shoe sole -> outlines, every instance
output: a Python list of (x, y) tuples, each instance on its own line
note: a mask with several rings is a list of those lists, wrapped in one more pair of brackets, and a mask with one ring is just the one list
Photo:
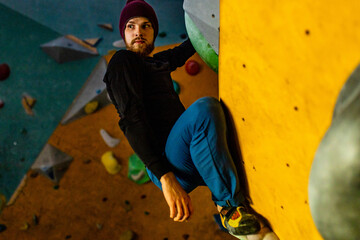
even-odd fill
[(270, 230), (269, 228), (265, 227), (266, 228), (262, 228), (259, 233), (255, 234), (245, 235), (233, 235), (231, 232), (230, 234), (236, 238), (242, 240), (280, 240), (275, 233)]

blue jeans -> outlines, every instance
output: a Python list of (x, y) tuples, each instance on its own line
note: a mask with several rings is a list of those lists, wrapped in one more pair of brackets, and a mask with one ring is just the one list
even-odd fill
[[(198, 100), (194, 103), (182, 114), (174, 125), (168, 137), (165, 149), (165, 153), (168, 160), (173, 167), (173, 171), (180, 184), (187, 193), (199, 186), (208, 186), (212, 194), (212, 199), (218, 206), (237, 206), (245, 200), (240, 190), (239, 181), (237, 171), (227, 145), (225, 116), (220, 103), (217, 99), (210, 97), (205, 97)], [(147, 171), (151, 180), (161, 189), (161, 183), (148, 169)]]

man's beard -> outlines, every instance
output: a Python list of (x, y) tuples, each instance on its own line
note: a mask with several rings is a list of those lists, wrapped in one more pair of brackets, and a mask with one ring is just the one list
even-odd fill
[(128, 50), (132, 51), (134, 52), (139, 55), (139, 56), (144, 57), (148, 56), (154, 49), (154, 44), (153, 42), (150, 44), (143, 43), (145, 44), (145, 48), (135, 48), (133, 44), (133, 43), (130, 45), (126, 44), (127, 51)]

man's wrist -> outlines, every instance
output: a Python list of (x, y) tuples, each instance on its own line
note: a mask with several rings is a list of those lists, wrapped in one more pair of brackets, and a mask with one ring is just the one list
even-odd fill
[(175, 174), (174, 176), (173, 172), (168, 172), (164, 174), (160, 179), (161, 184), (167, 183), (169, 181), (173, 180), (175, 178)]

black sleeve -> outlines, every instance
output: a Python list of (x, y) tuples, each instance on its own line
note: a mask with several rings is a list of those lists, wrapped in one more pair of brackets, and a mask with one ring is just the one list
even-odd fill
[(158, 58), (168, 62), (170, 63), (170, 70), (173, 71), (177, 68), (183, 66), (188, 59), (196, 52), (190, 40), (188, 39), (178, 46), (172, 49), (166, 50), (153, 55), (154, 58)]
[(163, 175), (171, 170), (171, 166), (163, 153), (163, 150), (155, 136), (146, 116), (143, 100), (143, 92), (144, 62), (138, 55), (130, 51), (124, 50), (120, 50), (114, 55), (109, 63), (104, 79), (110, 97), (118, 112), (120, 117), (119, 126), (124, 133), (134, 151), (135, 151), (146, 166), (159, 180)]

